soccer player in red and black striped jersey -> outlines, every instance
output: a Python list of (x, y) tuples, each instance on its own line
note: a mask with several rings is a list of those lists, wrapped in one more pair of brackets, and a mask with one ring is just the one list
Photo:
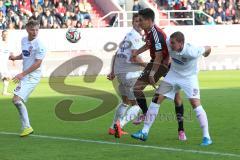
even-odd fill
[[(161, 77), (166, 75), (169, 69), (170, 59), (166, 42), (166, 35), (163, 30), (158, 27), (154, 24), (154, 20), (155, 16), (153, 11), (149, 7), (139, 11), (140, 21), (140, 26), (145, 30), (146, 36), (146, 44), (138, 50), (132, 54), (132, 61), (138, 55), (144, 52), (149, 49), (150, 51), (151, 61), (147, 65), (135, 84), (134, 89), (134, 94), (139, 105), (142, 110), (144, 116), (148, 111), (146, 99), (143, 91), (147, 85), (154, 85)], [(179, 140), (187, 140), (184, 132), (183, 121), (183, 114), (184, 110), (182, 101), (179, 92), (175, 96), (175, 109), (177, 117), (178, 123), (178, 132)]]

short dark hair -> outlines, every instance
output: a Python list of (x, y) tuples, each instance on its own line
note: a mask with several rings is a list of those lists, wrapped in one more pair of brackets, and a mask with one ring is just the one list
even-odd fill
[(138, 14), (144, 18), (145, 19), (151, 19), (153, 22), (155, 18), (155, 14), (153, 10), (149, 8), (144, 8), (146, 9), (139, 10)]
[(39, 26), (39, 22), (35, 20), (31, 20), (33, 19), (29, 20), (27, 24), (26, 23), (26, 27), (32, 27)]
[(172, 39), (173, 38), (177, 40), (175, 41), (182, 42), (184, 43), (185, 39), (184, 34), (182, 32), (178, 31), (177, 32), (173, 32), (175, 33), (171, 34), (170, 38)]
[(135, 18), (139, 17), (139, 14), (138, 13), (134, 13), (132, 17), (132, 20), (133, 22)]

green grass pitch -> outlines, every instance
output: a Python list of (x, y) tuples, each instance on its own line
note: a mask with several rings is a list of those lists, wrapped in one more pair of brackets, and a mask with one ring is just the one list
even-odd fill
[[(50, 88), (48, 83), (48, 79), (44, 78), (32, 94), (27, 104), (31, 123), (35, 131), (34, 136), (21, 138), (13, 133), (20, 133), (20, 124), (18, 114), (16, 109), (11, 102), (11, 97), (6, 97), (0, 96), (0, 159), (3, 160), (65, 160), (88, 159), (120, 160), (145, 159), (180, 160), (178, 159), (190, 160), (215, 159), (217, 160), (240, 159), (240, 94), (240, 71), (202, 71), (199, 76), (201, 89), (201, 98), (202, 104), (208, 115), (210, 131), (214, 144), (208, 147), (203, 147), (199, 146), (201, 139), (201, 130), (193, 112), (187, 100), (184, 98), (185, 112), (185, 128), (188, 139), (185, 143), (177, 140), (177, 124), (174, 118), (174, 110), (173, 103), (169, 101), (165, 101), (161, 106), (160, 113), (150, 132), (149, 138), (147, 142), (141, 142), (133, 139), (128, 135), (124, 136), (120, 139), (116, 139), (112, 136), (107, 135), (107, 131), (112, 121), (114, 110), (97, 118), (85, 122), (73, 121), (75, 122), (64, 121), (58, 118), (55, 113), (55, 105), (60, 101), (64, 99), (71, 99), (74, 101), (70, 109), (72, 113), (82, 113), (92, 109), (102, 102), (101, 100), (82, 96), (66, 95), (58, 93)], [(107, 91), (115, 94), (112, 84), (104, 76), (99, 76), (95, 83), (84, 83), (82, 77), (72, 77), (67, 78), (66, 83), (68, 84), (88, 87)], [(139, 130), (142, 126), (135, 126), (130, 123), (124, 129), (130, 133), (132, 133)], [(14, 86), (12, 83), (9, 90), (13, 90)], [(2, 83), (0, 83), (0, 89), (2, 89)], [(152, 99), (149, 97), (148, 102)]]

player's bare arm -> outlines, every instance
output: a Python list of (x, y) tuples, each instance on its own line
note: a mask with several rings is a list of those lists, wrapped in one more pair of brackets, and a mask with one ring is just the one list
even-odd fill
[(34, 64), (29, 68), (21, 73), (16, 75), (13, 79), (14, 82), (17, 83), (25, 76), (30, 73), (34, 71), (40, 67), (42, 62), (42, 59), (36, 59)]
[(205, 46), (205, 51), (203, 55), (204, 57), (208, 57), (210, 55), (211, 51), (211, 47), (209, 46)]
[(22, 54), (21, 54), (17, 56), (15, 56), (11, 54), (9, 57), (9, 60), (15, 61), (16, 60), (22, 60)]
[(153, 66), (150, 72), (149, 76), (149, 80), (150, 84), (154, 85), (156, 83), (154, 79), (154, 76), (158, 69), (160, 65), (163, 58), (162, 56), (162, 52), (156, 52), (155, 55), (156, 55), (153, 63)]
[(149, 49), (149, 46), (146, 44), (144, 45), (140, 48), (134, 52), (132, 52), (132, 57), (135, 57), (140, 54), (144, 52)]
[[(147, 63), (143, 61), (141, 57), (137, 56), (135, 57), (137, 58), (133, 58), (131, 61), (131, 62), (139, 65), (143, 67), (146, 67)], [(132, 55), (136, 54), (134, 53), (138, 51), (136, 50), (132, 50)]]
[(115, 77), (114, 68), (116, 56), (117, 53), (115, 53), (115, 54), (112, 58), (111, 68), (111, 72), (107, 75), (107, 79), (109, 80), (113, 80)]

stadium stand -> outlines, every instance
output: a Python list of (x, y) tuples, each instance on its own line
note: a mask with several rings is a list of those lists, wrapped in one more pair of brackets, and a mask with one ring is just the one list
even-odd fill
[[(66, 28), (70, 26), (78, 27), (79, 28), (96, 27), (98, 19), (104, 15), (101, 9), (96, 4), (94, 0), (78, 0), (80, 1), (72, 0), (31, 0), (33, 1), (27, 0), (0, 0), (0, 29), (24, 29), (27, 22), (30, 19), (38, 20), (41, 25), (41, 28)], [(107, 20), (103, 21), (104, 25), (108, 24)]]

